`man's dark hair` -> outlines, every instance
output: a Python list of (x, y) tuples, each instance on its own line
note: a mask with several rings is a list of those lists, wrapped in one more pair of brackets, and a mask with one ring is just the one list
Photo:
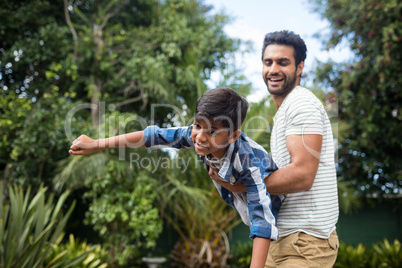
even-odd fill
[(249, 105), (246, 99), (230, 88), (224, 87), (209, 90), (204, 93), (197, 102), (194, 116), (196, 120), (210, 120), (213, 122), (217, 122), (222, 123), (223, 126), (233, 132), (240, 128), (246, 116)]
[(296, 66), (297, 67), (300, 63), (306, 59), (307, 49), (305, 43), (301, 37), (293, 32), (288, 30), (279, 31), (273, 32), (266, 34), (264, 40), (262, 50), (262, 61), (263, 59), (265, 50), (267, 46), (272, 44), (287, 45), (294, 47), (294, 55)]

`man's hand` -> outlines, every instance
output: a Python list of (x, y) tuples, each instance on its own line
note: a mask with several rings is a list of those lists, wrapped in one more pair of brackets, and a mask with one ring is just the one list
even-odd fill
[(70, 147), (69, 153), (75, 155), (85, 155), (93, 153), (98, 151), (102, 149), (100, 148), (99, 147), (99, 142), (85, 135), (80, 135), (77, 139), (73, 141), (71, 146)]

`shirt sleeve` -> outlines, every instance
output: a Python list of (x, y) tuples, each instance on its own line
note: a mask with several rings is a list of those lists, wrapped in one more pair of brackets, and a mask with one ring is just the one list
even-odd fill
[(294, 134), (298, 135), (307, 134), (316, 134), (323, 135), (324, 129), (325, 110), (321, 104), (312, 101), (306, 98), (298, 98), (288, 109), (286, 119), (287, 120), (286, 129), (286, 135), (290, 135)]
[(251, 224), (250, 231), (250, 238), (253, 239), (256, 237), (260, 237), (275, 240), (277, 240), (279, 235), (278, 230), (276, 226), (276, 219), (272, 211), (272, 204), (270, 196), (266, 189), (262, 176), (258, 167), (251, 167), (244, 169), (241, 173), (241, 177), (243, 182), (247, 189), (247, 203), (249, 211), (250, 220)]
[(190, 148), (194, 148), (194, 145), (191, 139), (192, 126), (188, 127), (176, 128), (160, 128), (156, 126), (149, 126), (144, 130), (145, 146), (150, 149), (170, 148), (183, 149)]

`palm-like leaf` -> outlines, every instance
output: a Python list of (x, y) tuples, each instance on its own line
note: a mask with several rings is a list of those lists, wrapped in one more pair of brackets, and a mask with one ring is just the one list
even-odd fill
[(106, 261), (107, 256), (107, 252), (99, 245), (95, 245), (91, 246), (85, 242), (80, 242), (78, 238), (77, 240), (71, 233), (68, 241), (66, 244), (53, 244), (50, 252), (47, 256), (44, 262), (44, 268), (66, 268), (71, 267), (94, 268), (104, 268), (108, 267)]
[[(74, 208), (75, 202), (70, 208), (64, 216), (61, 208), (70, 192), (65, 192), (60, 196), (55, 206), (53, 200), (55, 195), (51, 194), (46, 200), (46, 188), (40, 187), (32, 200), (29, 200), (30, 194), (30, 188), (24, 193), (21, 187), (14, 186), (9, 187), (9, 194), (8, 201), (5, 205), (1, 200), (0, 207), (0, 267), (7, 268), (11, 267), (32, 268), (41, 267), (42, 263), (49, 252), (50, 244), (55, 244), (59, 243), (68, 219)], [(3, 183), (0, 181), (0, 192), (3, 194)], [(0, 199), (3, 200), (3, 196)]]
[(366, 264), (368, 260), (367, 256), (368, 251), (367, 248), (360, 243), (355, 247), (351, 245), (347, 245), (342, 242), (341, 242), (339, 246), (339, 248), (338, 257), (334, 266), (335, 267), (343, 268), (354, 267), (358, 268), (361, 267), (367, 267)]
[(105, 168), (108, 162), (113, 161), (115, 162), (116, 171), (119, 177), (130, 175), (132, 169), (129, 168), (129, 163), (126, 161), (118, 161), (119, 159), (117, 155), (109, 154), (107, 151), (86, 156), (74, 156), (63, 160), (59, 162), (59, 173), (55, 176), (54, 181), (55, 188), (60, 191), (64, 186), (71, 190), (83, 187), (91, 181), (97, 178), (102, 178), (105, 174)]
[(361, 208), (362, 206), (361, 198), (357, 190), (353, 187), (351, 183), (342, 180), (338, 180), (338, 196), (340, 209), (346, 214), (351, 213)]
[(373, 246), (374, 254), (374, 255), (378, 262), (379, 267), (399, 267), (402, 263), (402, 248), (401, 244), (396, 238), (392, 244), (386, 239), (382, 240), (384, 241), (378, 243)]
[(227, 242), (225, 232), (229, 231), (241, 221), (236, 211), (228, 206), (219, 195), (207, 173), (204, 166), (193, 152), (187, 151), (180, 151), (177, 156), (191, 161), (183, 161), (188, 164), (175, 169), (168, 169), (166, 176), (167, 181), (158, 189), (163, 216), (180, 235), (180, 239), (172, 253), (172, 257), (177, 265), (195, 265), (192, 267), (200, 267), (205, 264), (211, 267), (217, 263), (224, 267), (229, 253), (229, 246)]

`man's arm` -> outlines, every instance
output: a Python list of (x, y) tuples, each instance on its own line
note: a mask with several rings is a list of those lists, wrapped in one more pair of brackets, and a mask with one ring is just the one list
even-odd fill
[(265, 180), (267, 191), (272, 195), (278, 195), (310, 190), (312, 186), (317, 172), (320, 159), (322, 140), (322, 135), (316, 134), (307, 134), (305, 135), (290, 135), (286, 137), (286, 143), (290, 156), (291, 160), (290, 164), (271, 173)]
[(135, 148), (140, 147), (145, 147), (144, 135), (144, 131), (137, 131), (135, 132), (129, 133), (108, 138), (95, 140), (85, 135), (82, 135), (72, 142), (72, 144), (70, 148), (69, 153), (75, 155), (85, 155), (89, 154), (105, 149), (123, 147), (131, 147)]
[(268, 254), (268, 252), (270, 244), (270, 239), (258, 237), (255, 237), (253, 243), (253, 248), (252, 257), (251, 261), (250, 268), (259, 268), (264, 267)]
[[(267, 190), (271, 195), (277, 195), (309, 190), (313, 184), (318, 168), (320, 157), (322, 142), (322, 135), (316, 134), (306, 134), (304, 135), (291, 135), (287, 136), (286, 141), (287, 148), (289, 152), (291, 160), (290, 164), (275, 171), (265, 178), (265, 182)], [(236, 185), (232, 185), (228, 182), (220, 180), (217, 176), (217, 171), (211, 168), (209, 174), (212, 179), (227, 189), (232, 192), (246, 192), (247, 190), (245, 186), (241, 184)]]

